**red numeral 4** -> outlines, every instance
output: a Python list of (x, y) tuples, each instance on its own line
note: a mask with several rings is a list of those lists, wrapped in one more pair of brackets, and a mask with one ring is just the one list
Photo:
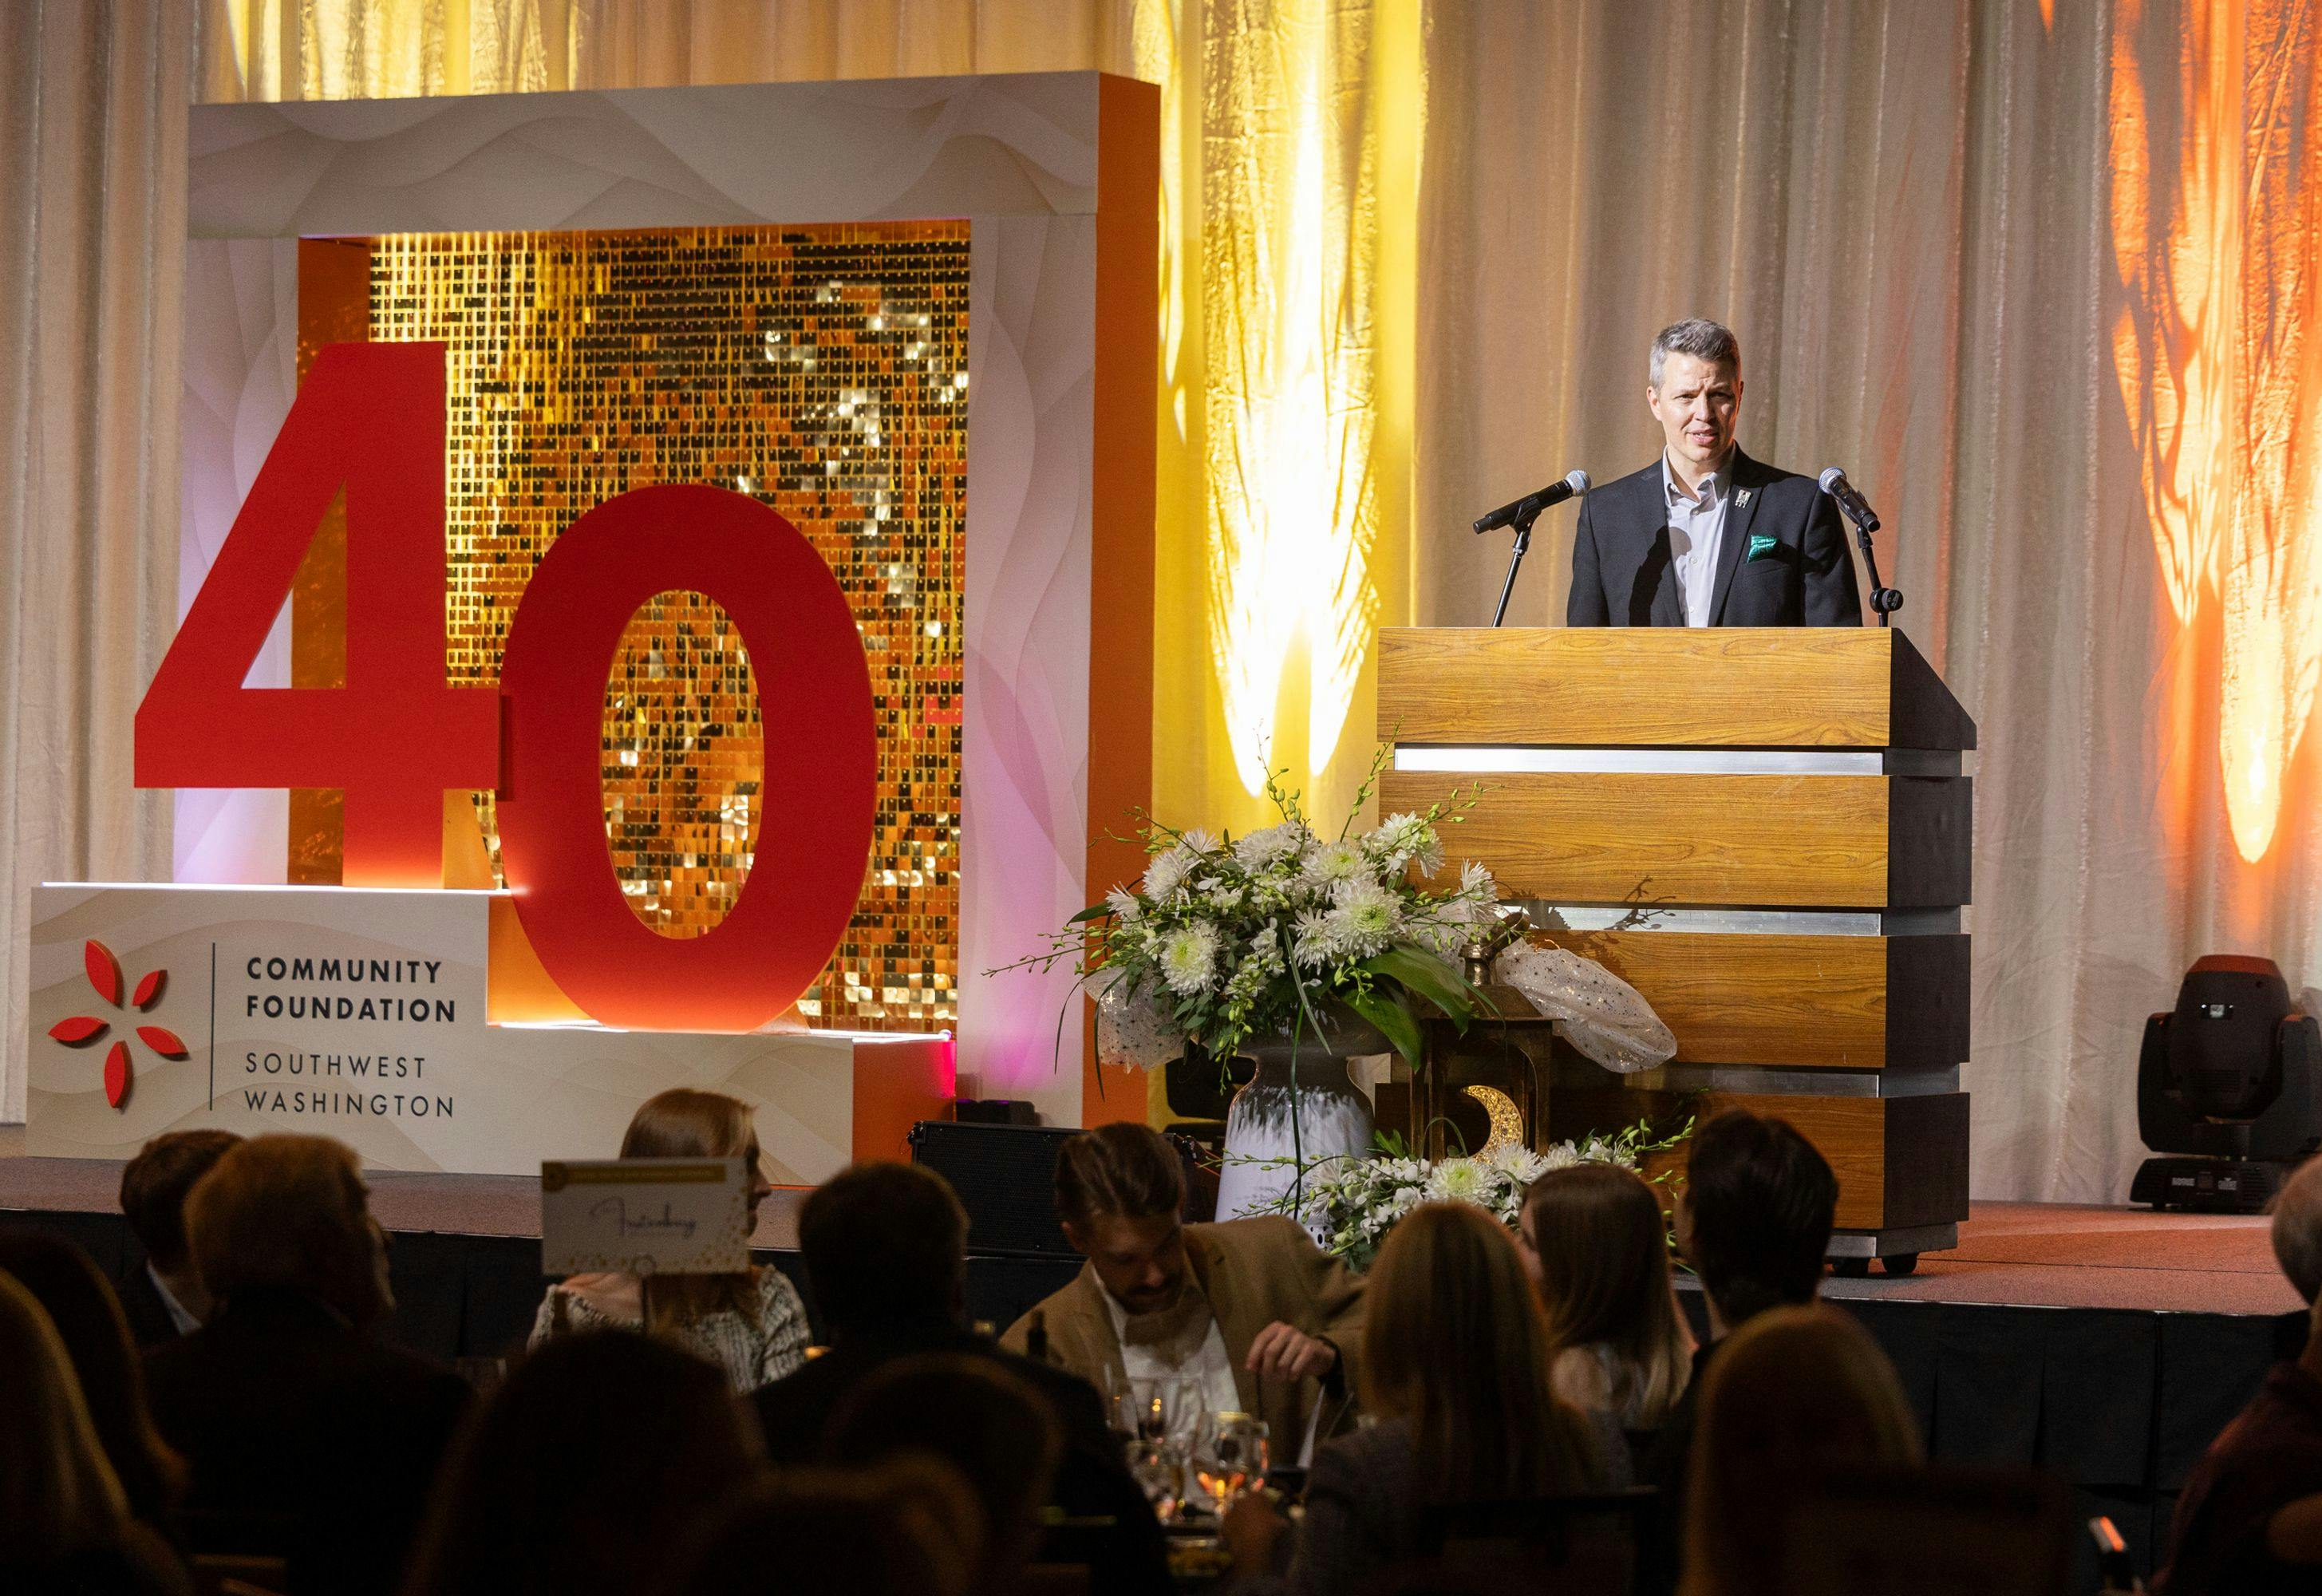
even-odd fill
[[(452, 688), (446, 682), (444, 509), (444, 346), (438, 344), (352, 344), (326, 346), (309, 371), (213, 567), (140, 706), (135, 723), (135, 781), (140, 787), (223, 786), (344, 789), (344, 880), (350, 885), (441, 885), (443, 792), (492, 788), (498, 776), (498, 696), (489, 690)], [(346, 504), (346, 686), (250, 690), (242, 685), (334, 496), (343, 487)]]

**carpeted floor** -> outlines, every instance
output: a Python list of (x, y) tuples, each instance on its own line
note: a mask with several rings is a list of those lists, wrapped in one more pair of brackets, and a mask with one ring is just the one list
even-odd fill
[(2163, 1214), (2144, 1209), (2032, 1204), (1976, 1203), (1955, 1251), (1924, 1255), (1916, 1274), (1906, 1278), (1831, 1279), (1825, 1294), (1840, 1298), (2263, 1316), (2301, 1311), (2304, 1306), (2273, 1262), (2265, 1217)]

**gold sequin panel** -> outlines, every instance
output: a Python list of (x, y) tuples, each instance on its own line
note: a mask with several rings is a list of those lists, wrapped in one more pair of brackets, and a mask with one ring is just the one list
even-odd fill
[[(448, 344), (449, 667), (454, 684), (495, 684), (508, 620), (535, 566), (559, 529), (606, 498), (655, 482), (708, 482), (750, 493), (791, 519), (829, 563), (863, 630), (879, 723), (879, 804), (867, 884), (846, 937), (800, 1011), (815, 1026), (922, 1031), (955, 1021), (969, 261), (965, 222), (380, 237), (371, 252), (370, 336)], [(722, 610), (701, 594), (665, 592), (629, 623), (607, 692), (602, 769), (608, 841), (626, 899), (645, 923), (666, 936), (697, 936), (717, 925), (742, 891), (758, 825), (761, 774), (783, 750), (765, 748), (747, 655)], [(496, 842), (488, 796), (478, 819)]]

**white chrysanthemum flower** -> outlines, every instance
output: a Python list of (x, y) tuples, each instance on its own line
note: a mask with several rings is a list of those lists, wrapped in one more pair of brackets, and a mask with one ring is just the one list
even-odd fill
[(1428, 875), (1441, 867), (1442, 849), (1434, 831), (1422, 816), (1405, 812), (1391, 815), (1363, 839), (1363, 848), (1383, 873), (1394, 874), (1416, 861)]
[(1193, 996), (1208, 992), (1215, 982), (1220, 938), (1216, 929), (1206, 922), (1195, 921), (1169, 934), (1163, 944), (1159, 962), (1164, 979), (1180, 996)]
[(1318, 843), (1306, 857), (1301, 873), (1302, 884), (1315, 891), (1327, 893), (1341, 881), (1367, 877), (1371, 869), (1361, 847), (1347, 840)]
[(1427, 1200), (1460, 1202), (1478, 1206), (1490, 1207), (1496, 1182), (1492, 1169), (1472, 1158), (1453, 1158), (1439, 1162), (1429, 1178), (1424, 1194)]
[(1219, 839), (1215, 835), (1203, 829), (1194, 829), (1181, 833), (1180, 846), (1195, 855), (1205, 856), (1215, 852), (1219, 846)]
[(1333, 961), (1339, 951), (1327, 912), (1320, 910), (1308, 910), (1299, 914), (1294, 923), (1294, 951), (1297, 961), (1303, 968), (1316, 970)]
[(1332, 891), (1332, 908), (1325, 921), (1330, 934), (1347, 954), (1366, 958), (1385, 949), (1403, 929), (1403, 905), (1398, 894), (1374, 880), (1355, 878), (1339, 882)]
[(1141, 883), (1142, 896), (1155, 904), (1164, 903), (1181, 888), (1197, 861), (1181, 843), (1154, 857), (1149, 863)]
[(1540, 1154), (1521, 1144), (1510, 1143), (1488, 1150), (1482, 1157), (1485, 1161), (1507, 1177), (1516, 1189), (1526, 1188), (1550, 1167)]
[(1138, 897), (1124, 887), (1116, 885), (1106, 895), (1107, 907), (1122, 925), (1133, 924), (1142, 913), (1142, 906)]
[(1552, 1145), (1538, 1155), (1541, 1161), (1541, 1173), (1575, 1165), (1586, 1161), (1569, 1141)]
[(1496, 901), (1496, 885), (1488, 868), (1479, 862), (1470, 860), (1463, 863), (1459, 890), (1460, 895), (1487, 905)]
[(1294, 821), (1284, 821), (1275, 826), (1254, 831), (1235, 841), (1231, 850), (1237, 862), (1252, 873), (1260, 872), (1300, 853), (1307, 839), (1306, 828)]

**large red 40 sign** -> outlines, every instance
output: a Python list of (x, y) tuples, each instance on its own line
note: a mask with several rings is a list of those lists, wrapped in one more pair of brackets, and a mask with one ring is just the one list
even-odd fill
[[(344, 880), (350, 885), (441, 886), (443, 793), (496, 789), (504, 864), (524, 930), (548, 974), (578, 1006), (603, 1023), (634, 1028), (746, 1032), (783, 1012), (812, 984), (843, 933), (858, 897), (873, 838), (876, 737), (867, 661), (844, 595), (825, 563), (787, 519), (746, 495), (700, 485), (630, 491), (582, 515), (553, 542), (527, 586), (507, 637), (498, 693), (446, 683), (443, 346), (434, 343), (329, 345), (317, 358), (135, 718), (135, 780), (140, 786), (343, 788)], [(746, 889), (718, 927), (695, 939), (663, 938), (632, 913), (613, 875), (599, 775), (602, 701), (625, 625), (656, 593), (699, 592), (726, 609), (749, 650), (760, 691), (766, 753), (762, 817)], [(332, 500), (343, 489), (347, 540), (345, 686), (251, 690), (242, 685)]]

